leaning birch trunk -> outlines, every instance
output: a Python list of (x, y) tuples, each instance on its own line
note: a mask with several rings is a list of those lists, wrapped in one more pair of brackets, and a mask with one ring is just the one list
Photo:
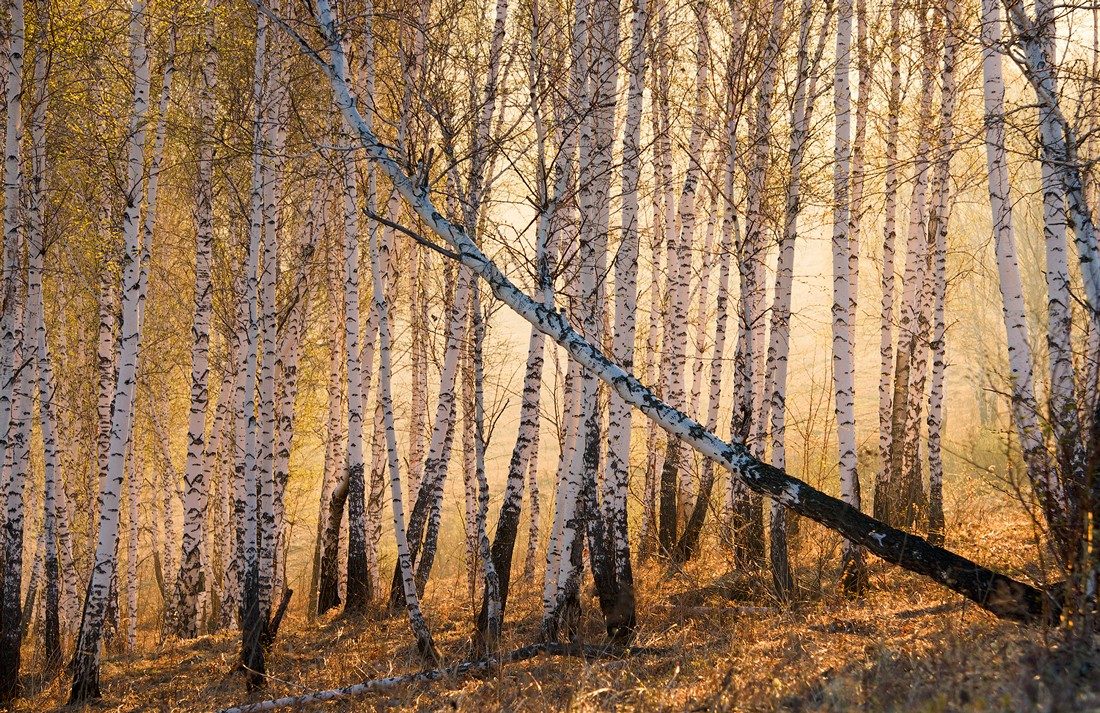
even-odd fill
[(183, 504), (184, 518), (180, 570), (176, 579), (175, 601), (172, 610), (174, 634), (182, 638), (194, 638), (201, 633), (199, 598), (204, 583), (209, 577), (209, 563), (203, 561), (202, 547), (210, 485), (205, 465), (206, 415), (209, 398), (208, 386), (211, 312), (213, 299), (211, 268), (214, 229), (213, 222), (214, 97), (217, 54), (214, 45), (214, 1), (208, 0), (205, 10), (204, 52), (199, 103), (200, 133), (195, 217), (196, 225), (196, 243), (194, 306), (192, 329), (190, 409), (188, 423), (188, 446), (184, 478), (185, 492)]
[[(22, 0), (9, 0), (7, 7), (11, 20), (6, 61), (8, 69), (5, 104), (7, 116), (4, 163), (4, 308), (0, 346), (6, 359), (0, 396), (0, 435), (4, 446), (0, 451), (0, 470), (10, 459), (14, 467), (17, 454), (15, 439), (24, 429), (19, 428), (17, 411), (27, 408), (18, 392), (23, 379), (16, 376), (23, 351), (23, 309), (21, 303), (23, 228), (19, 210), (22, 179), (20, 155), (22, 127), (21, 110), (23, 59), (25, 44), (24, 8)], [(0, 704), (18, 695), (22, 617), (20, 598), (23, 563), (23, 477), (17, 478), (13, 467), (0, 493), (4, 495), (0, 560), (4, 564), (0, 593)]]
[[(850, 272), (852, 248), (849, 232), (850, 205), (849, 200), (850, 116), (849, 56), (851, 43), (852, 0), (839, 0), (838, 9), (836, 55), (837, 59), (834, 78), (835, 139), (833, 181), (833, 296), (832, 319), (833, 373), (838, 440), (841, 498), (855, 509), (860, 509), (860, 494), (857, 468), (854, 399), (854, 348), (850, 326), (853, 317)], [(854, 542), (846, 539), (842, 546), (841, 578), (845, 590), (855, 592), (862, 588), (864, 578), (862, 552)]]
[(406, 175), (364, 123), (348, 88), (346, 59), (340, 46), (328, 0), (318, 0), (318, 18), (330, 52), (328, 61), (301, 41), (302, 47), (324, 71), (335, 91), (338, 109), (357, 134), (368, 156), (388, 175), (403, 198), (432, 232), (440, 236), (456, 253), (458, 260), (487, 282), (497, 298), (568, 351), (573, 359), (599, 375), (609, 386), (672, 435), (716, 461), (755, 490), (781, 500), (785, 506), (826, 526), (888, 561), (933, 580), (965, 596), (997, 616), (1018, 621), (1048, 621), (1057, 616), (1057, 605), (1045, 593), (1031, 586), (996, 573), (954, 553), (928, 544), (924, 539), (897, 530), (751, 456), (743, 445), (725, 443), (694, 420), (664, 403), (637, 380), (588, 343), (570, 326), (565, 316), (540, 305), (519, 290), (458, 226), (445, 219), (423, 190)]
[(93, 568), (87, 591), (82, 619), (72, 666), (71, 704), (80, 704), (100, 696), (99, 679), (101, 641), (110, 588), (117, 566), (117, 545), (119, 537), (119, 497), (124, 474), (126, 448), (131, 439), (133, 420), (133, 406), (143, 313), (143, 294), (139, 229), (140, 208), (145, 191), (143, 174), (146, 132), (145, 118), (149, 107), (150, 69), (145, 40), (146, 25), (144, 0), (134, 0), (129, 21), (132, 61), (136, 79), (130, 125), (127, 158), (126, 206), (123, 223), (124, 245), (122, 326), (119, 347), (119, 370), (113, 405), (107, 476), (100, 493), (98, 534)]
[(985, 110), (985, 137), (988, 171), (988, 186), (992, 213), (995, 248), (1006, 333), (1011, 392), (1011, 415), (1030, 481), (1041, 506), (1056, 546), (1062, 552), (1069, 552), (1068, 543), (1061, 539), (1066, 536), (1062, 495), (1058, 481), (1046, 462), (1046, 451), (1037, 417), (1037, 404), (1033, 391), (1032, 362), (1020, 273), (1017, 261), (1007, 160), (1004, 113), (1004, 85), (1000, 52), (997, 45), (1001, 38), (1001, 11), (997, 0), (983, 0), (982, 31)]
[(942, 495), (943, 471), (941, 436), (943, 417), (943, 401), (946, 366), (945, 339), (945, 299), (947, 283), (947, 237), (950, 212), (950, 163), (954, 149), (954, 114), (956, 103), (955, 59), (958, 41), (957, 4), (954, 0), (947, 0), (944, 6), (944, 43), (941, 76), (942, 97), (941, 104), (940, 154), (938, 158), (937, 173), (936, 219), (931, 266), (933, 311), (932, 322), (932, 373), (927, 414), (929, 486), (928, 538), (931, 543), (942, 546), (945, 540), (945, 526)]

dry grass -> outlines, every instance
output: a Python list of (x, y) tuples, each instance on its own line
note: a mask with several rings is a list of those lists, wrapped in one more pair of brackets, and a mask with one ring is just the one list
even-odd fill
[[(725, 570), (723, 554), (714, 551), (676, 573), (654, 564), (639, 569), (640, 644), (669, 650), (665, 655), (594, 661), (545, 657), (504, 667), (491, 675), (405, 687), (313, 707), (317, 710), (642, 710), (935, 711), (1100, 710), (1100, 653), (1058, 645), (1055, 633), (1000, 622), (943, 589), (876, 561), (871, 566), (869, 592), (859, 601), (844, 600), (833, 589), (836, 540), (812, 525), (803, 525), (799, 558), (804, 600), (784, 608), (750, 594), (767, 590), (759, 581), (715, 576)], [(419, 669), (404, 618), (330, 618), (311, 624), (298, 614), (287, 621), (270, 658), (270, 684), (261, 698), (293, 694)], [(187, 642), (170, 642), (140, 655), (111, 657), (104, 668), (104, 701), (98, 709), (116, 711), (208, 711), (250, 700), (233, 668), (238, 643), (232, 634), (224, 634)], [(1029, 528), (1023, 517), (1006, 521), (1001, 512), (995, 528), (986, 520), (979, 529), (960, 524), (953, 546), (1019, 576), (1027, 576), (1025, 562), (1034, 561)], [(470, 614), (463, 583), (438, 582), (425, 601), (441, 649), (452, 662), (467, 657)], [(509, 610), (506, 645), (529, 643), (537, 630), (540, 609), (539, 592), (523, 584)], [(64, 702), (64, 681), (56, 681), (15, 709), (41, 712)], [(594, 601), (586, 601), (585, 635), (598, 642), (600, 629)]]

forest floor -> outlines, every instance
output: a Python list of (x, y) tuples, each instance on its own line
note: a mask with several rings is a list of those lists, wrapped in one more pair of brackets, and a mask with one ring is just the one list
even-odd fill
[[(867, 595), (852, 601), (835, 592), (838, 539), (806, 522), (799, 537), (801, 600), (783, 608), (754, 593), (769, 590), (762, 581), (726, 576), (725, 556), (716, 550), (677, 572), (657, 563), (638, 568), (639, 646), (661, 648), (660, 654), (591, 661), (547, 656), (505, 666), (478, 677), (452, 677), (309, 706), (308, 710), (511, 711), (601, 710), (890, 711), (1100, 711), (1100, 652), (1096, 641), (1070, 646), (1055, 632), (1001, 622), (947, 590), (876, 560), (870, 563)], [(269, 683), (264, 691), (249, 696), (234, 669), (239, 640), (229, 633), (184, 642), (172, 641), (138, 654), (109, 656), (103, 671), (103, 702), (90, 710), (131, 711), (203, 711), (416, 671), (420, 667), (405, 618), (329, 616), (311, 624), (300, 611), (287, 619), (269, 658)], [(1022, 579), (1037, 576), (1022, 563), (1034, 560), (1035, 548), (1027, 518), (986, 512), (973, 525), (957, 524), (948, 545)], [(435, 584), (424, 601), (439, 647), (448, 664), (468, 658), (471, 613), (464, 576)], [(521, 584), (510, 605), (504, 645), (518, 646), (535, 641), (539, 623), (540, 591)], [(14, 710), (39, 711), (55, 709), (64, 701), (65, 679), (44, 683)], [(600, 642), (599, 610), (591, 597), (585, 601), (584, 632), (592, 644)]]

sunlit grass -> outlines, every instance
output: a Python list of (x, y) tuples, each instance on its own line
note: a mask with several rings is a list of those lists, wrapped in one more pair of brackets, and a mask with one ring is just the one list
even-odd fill
[[(1100, 662), (1098, 654), (1064, 650), (1051, 632), (1002, 622), (928, 581), (876, 561), (870, 567), (870, 589), (862, 599), (846, 600), (835, 589), (838, 540), (812, 523), (803, 522), (795, 556), (801, 598), (786, 606), (771, 600), (766, 580), (730, 575), (725, 552), (713, 542), (698, 560), (675, 572), (656, 562), (637, 568), (640, 645), (662, 649), (662, 654), (596, 661), (550, 657), (509, 665), (488, 675), (400, 687), (335, 703), (319, 704), (316, 709), (363, 710), (751, 710), (836, 711), (861, 710), (1088, 710), (1100, 705), (1100, 683), (1091, 673)], [(405, 617), (372, 612), (360, 617), (329, 616), (310, 623), (300, 601), (284, 627), (270, 657), (267, 690), (249, 697), (235, 668), (239, 639), (235, 631), (155, 647), (149, 643), (137, 654), (109, 656), (104, 669), (104, 710), (211, 710), (243, 702), (333, 687), (421, 669)], [(1031, 523), (1018, 507), (987, 495), (973, 516), (956, 521), (949, 543), (965, 555), (1023, 578), (1035, 572)], [(472, 615), (463, 574), (433, 581), (424, 605), (447, 664), (468, 658)], [(504, 647), (536, 641), (541, 613), (541, 588), (521, 581), (510, 600)], [(65, 676), (18, 704), (14, 711), (42, 711), (65, 701)], [(583, 635), (591, 643), (602, 640), (598, 607), (588, 584), (585, 589)], [(155, 632), (145, 631), (141, 641), (154, 642)]]

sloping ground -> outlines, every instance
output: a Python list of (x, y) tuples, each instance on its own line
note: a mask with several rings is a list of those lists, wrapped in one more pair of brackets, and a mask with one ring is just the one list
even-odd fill
[[(726, 568), (717, 551), (677, 573), (653, 565), (639, 570), (640, 645), (661, 648), (667, 653), (616, 660), (589, 661), (545, 656), (504, 667), (482, 677), (453, 678), (310, 706), (309, 710), (644, 710), (935, 711), (1100, 710), (1100, 655), (1095, 644), (1059, 645), (1060, 634), (1001, 622), (944, 590), (877, 562), (871, 565), (869, 591), (863, 599), (848, 602), (833, 592), (836, 540), (811, 525), (802, 525), (799, 577), (805, 600), (785, 608), (750, 596), (761, 584), (745, 577), (715, 577)], [(301, 615), (287, 621), (270, 658), (270, 683), (262, 695), (246, 696), (240, 676), (232, 674), (238, 643), (232, 635), (208, 636), (192, 642), (174, 642), (143, 655), (111, 658), (104, 669), (104, 701), (98, 709), (116, 711), (201, 711), (414, 671), (420, 668), (404, 618), (329, 618), (311, 625)], [(980, 535), (961, 525), (953, 544), (971, 555), (1024, 578), (1029, 574), (1019, 563), (1034, 556), (1028, 527), (1022, 518), (999, 526), (984, 521)], [(426, 602), (441, 650), (451, 663), (466, 658), (470, 615), (463, 582), (443, 582)], [(532, 642), (539, 624), (540, 593), (529, 584), (518, 589), (507, 627), (508, 647)], [(57, 681), (14, 710), (39, 711), (54, 709), (64, 700), (63, 681)], [(584, 630), (592, 642), (599, 642), (599, 624), (590, 599)]]

